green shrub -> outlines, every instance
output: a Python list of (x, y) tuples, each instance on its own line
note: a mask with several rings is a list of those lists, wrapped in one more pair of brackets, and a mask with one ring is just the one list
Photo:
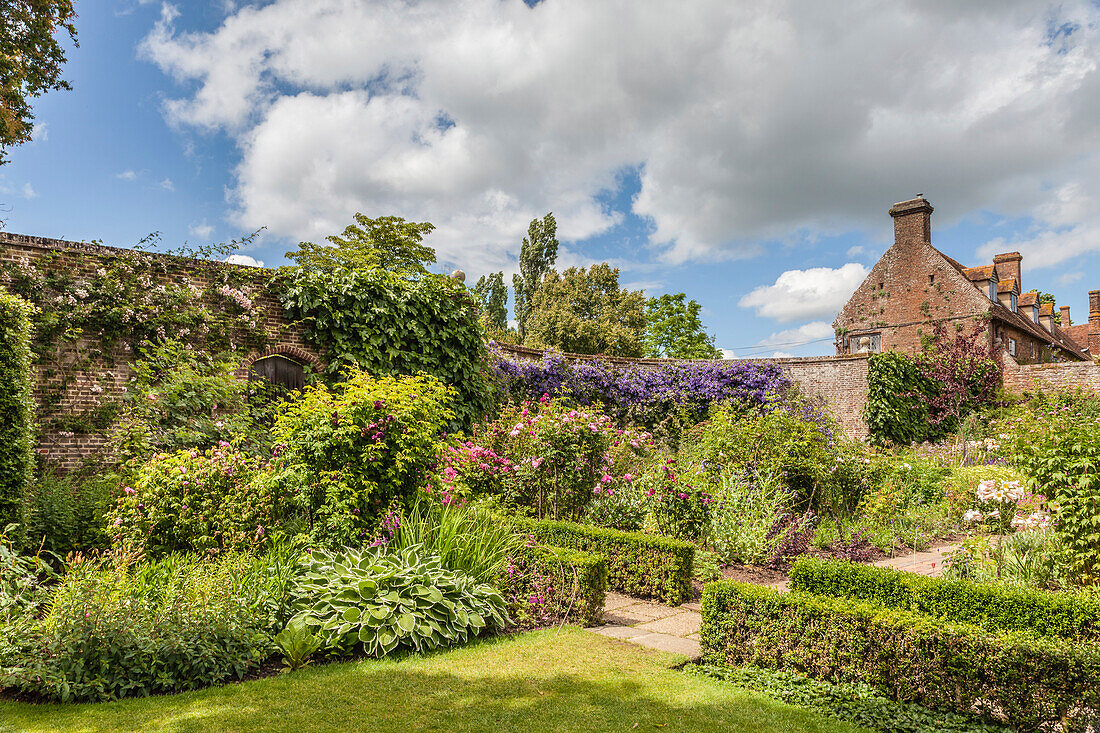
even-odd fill
[(872, 442), (879, 445), (886, 444), (907, 445), (935, 439), (941, 431), (929, 423), (929, 411), (926, 403), (920, 395), (931, 395), (935, 388), (923, 374), (916, 359), (896, 351), (887, 351), (871, 355), (868, 361), (868, 382), (867, 399), (864, 416)]
[(821, 680), (868, 683), (893, 699), (968, 713), (1029, 730), (1061, 722), (1069, 730), (1082, 730), (1100, 707), (1100, 647), (1033, 635), (999, 633), (851, 600), (791, 593), (722, 580), (703, 589), (701, 643), (705, 663), (738, 667), (747, 665), (796, 671)]
[(281, 297), (289, 318), (304, 323), (306, 339), (321, 350), (326, 361), (327, 376), (336, 377), (352, 366), (377, 376), (426, 373), (457, 390), (450, 421), (467, 428), (483, 414), (488, 405), (487, 351), (477, 317), (477, 308), (468, 290), (455, 279), (431, 273), (413, 280), (378, 269), (354, 272), (344, 269), (323, 271), (299, 267), (287, 270), (281, 281)]
[(428, 375), (374, 378), (363, 372), (349, 372), (346, 381), (331, 389), (321, 386), (307, 387), (299, 399), (280, 406), (271, 431), (277, 454), (270, 469), (256, 481), (285, 499), (289, 510), (314, 541), (331, 546), (359, 542), (375, 533), (384, 512), (393, 505), (401, 507), (410, 505), (419, 488), (430, 485), (431, 473), (442, 449), (437, 438), (454, 415), (448, 406), (454, 390)]
[(150, 565), (136, 566), (131, 558), (117, 557), (112, 561), (85, 562), (72, 567), (50, 594), (44, 615), (40, 618), (26, 617), (0, 629), (0, 686), (54, 701), (101, 700), (193, 689), (241, 677), (269, 655), (270, 647), (264, 615), (253, 612), (252, 592), (237, 581), (253, 561), (244, 556), (230, 555), (214, 561), (174, 556)]
[(391, 526), (392, 537), (386, 544), (391, 551), (399, 551), (415, 546), (421, 547), (424, 554), (437, 555), (446, 569), (465, 573), (480, 583), (491, 583), (498, 578), (508, 565), (510, 559), (525, 546), (527, 538), (483, 508), (453, 501), (441, 502), (421, 496), (407, 512), (390, 520), (398, 526)]
[(20, 617), (34, 615), (45, 599), (44, 581), (56, 579), (56, 573), (42, 555), (21, 555), (8, 540), (4, 533), (0, 531), (0, 628)]
[(608, 559), (601, 555), (558, 547), (530, 545), (518, 552), (497, 581), (508, 604), (508, 611), (514, 625), (523, 628), (533, 628), (555, 623), (571, 622), (586, 626), (599, 625), (603, 620), (603, 610), (608, 582)]
[(26, 487), (20, 511), (19, 526), (20, 543), (25, 550), (42, 549), (63, 555), (71, 551), (85, 551), (107, 547), (110, 538), (105, 532), (105, 517), (113, 504), (118, 486), (98, 472), (103, 467), (90, 465), (62, 474), (54, 466), (47, 464), (40, 468), (34, 480)]
[(755, 474), (751, 478), (741, 474), (727, 474), (721, 476), (715, 490), (709, 535), (715, 551), (725, 563), (737, 562), (759, 564), (765, 563), (773, 557), (782, 537), (772, 529), (787, 510), (788, 494), (777, 478), (769, 474)]
[(738, 668), (693, 664), (684, 668), (687, 673), (720, 679), (742, 688), (763, 694), (786, 703), (823, 712), (831, 717), (884, 733), (1007, 733), (1012, 729), (975, 720), (970, 716), (930, 709), (914, 704), (890, 700), (865, 683), (834, 683), (810, 678), (795, 672), (747, 667)]
[(486, 630), (503, 628), (507, 622), (505, 602), (498, 592), (486, 584), (480, 584), (464, 573), (445, 569), (437, 556), (423, 555), (420, 547), (414, 546), (391, 554), (381, 547), (362, 552), (349, 548), (337, 553), (313, 550), (293, 591), (296, 607), (300, 609), (292, 621), (299, 620), (322, 638), (322, 647), (331, 654), (346, 655), (358, 648), (375, 657), (385, 656), (401, 646), (420, 652), (466, 642)]
[(981, 481), (995, 479), (1003, 482), (1018, 481), (1024, 484), (1027, 480), (1026, 476), (1018, 469), (1006, 466), (987, 465), (977, 466), (951, 466), (949, 474), (943, 480), (945, 494), (952, 512), (959, 515), (976, 505), (976, 488)]
[(704, 488), (686, 478), (691, 475), (678, 470), (676, 459), (666, 459), (663, 463), (652, 467), (643, 477), (642, 481), (648, 495), (652, 497), (654, 518), (658, 531), (664, 535), (687, 541), (700, 540), (710, 524), (712, 499)]
[(693, 544), (668, 537), (619, 531), (566, 522), (547, 520), (535, 520), (515, 517), (509, 519), (519, 531), (530, 533), (537, 541), (547, 545), (576, 549), (605, 556), (608, 562), (608, 588), (629, 595), (655, 598), (675, 606), (690, 599), (692, 594), (693, 563), (695, 548)]
[(116, 540), (155, 555), (177, 551), (200, 551), (261, 547), (277, 526), (277, 497), (264, 482), (251, 482), (256, 469), (255, 462), (226, 444), (200, 453), (196, 450), (156, 455), (141, 468), (132, 487), (124, 486), (116, 504), (107, 516), (107, 530)]
[(994, 630), (1029, 632), (1037, 635), (1063, 638), (1100, 640), (1100, 594), (1092, 593), (1049, 592), (1026, 587), (927, 577), (901, 571), (838, 561), (802, 558), (795, 562), (790, 571), (790, 586), (792, 590), (841, 598), (851, 598), (873, 602), (895, 609), (928, 615), (954, 623), (966, 623)]
[(34, 465), (34, 448), (35, 440), (33, 391), (35, 378), (32, 372), (32, 356), (31, 349), (33, 306), (20, 298), (0, 288), (0, 528), (16, 520), (25, 487), (31, 478)]

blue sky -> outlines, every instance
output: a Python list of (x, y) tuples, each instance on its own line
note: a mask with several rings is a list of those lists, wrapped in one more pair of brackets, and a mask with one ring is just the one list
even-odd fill
[(441, 270), (512, 271), (527, 221), (552, 209), (559, 220), (560, 267), (608, 260), (622, 269), (622, 282), (652, 294), (683, 291), (703, 304), (705, 323), (720, 346), (740, 356), (831, 353), (831, 317), (891, 240), (890, 205), (922, 191), (934, 205), (933, 244), (966, 264), (987, 263), (996, 251), (1022, 250), (1024, 287), (1053, 292), (1079, 322), (1087, 318), (1087, 290), (1100, 287), (1100, 12), (1096, 3), (924, 3), (919, 7), (866, 4), (857, 13), (777, 3), (752, 8), (702, 0), (689, 4), (544, 0), (532, 8), (517, 0), (400, 3), (347, 0), (276, 0), (257, 2), (78, 1), (80, 48), (71, 50), (65, 74), (75, 88), (38, 99), (36, 141), (10, 150), (10, 163), (0, 167), (0, 201), (7, 231), (127, 246), (158, 230), (166, 247), (228, 240), (267, 226), (249, 255), (273, 267), (294, 242), (340, 231), (355, 211), (433, 221)]

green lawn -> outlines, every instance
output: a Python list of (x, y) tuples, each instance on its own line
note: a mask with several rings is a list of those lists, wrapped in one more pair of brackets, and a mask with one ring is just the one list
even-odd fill
[(846, 732), (860, 729), (741, 690), (720, 681), (685, 675), (671, 668), (684, 658), (636, 647), (574, 628), (493, 639), (456, 650), (420, 657), (334, 664), (268, 679), (173, 696), (84, 705), (35, 705), (0, 702), (0, 731), (250, 731), (369, 731), (373, 733), (417, 731), (655, 731), (797, 731)]

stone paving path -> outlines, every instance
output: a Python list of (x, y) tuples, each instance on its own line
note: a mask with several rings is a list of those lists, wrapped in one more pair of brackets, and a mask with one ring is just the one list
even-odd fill
[[(700, 606), (697, 602), (686, 603), (678, 607), (671, 607), (657, 602), (637, 599), (610, 591), (606, 597), (604, 610), (605, 625), (588, 629), (593, 633), (664, 651), (678, 653), (695, 660), (700, 654), (699, 633), (701, 621)], [(941, 576), (944, 557), (954, 551), (958, 545), (952, 544), (896, 558), (889, 558), (873, 563), (878, 567), (888, 567), (932, 577)], [(768, 585), (781, 591), (786, 591), (786, 581)]]

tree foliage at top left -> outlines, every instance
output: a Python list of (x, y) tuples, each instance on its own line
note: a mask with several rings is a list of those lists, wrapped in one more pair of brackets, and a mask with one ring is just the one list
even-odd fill
[(4, 162), (4, 153), (8, 147), (29, 141), (32, 137), (34, 116), (28, 101), (50, 90), (71, 88), (70, 84), (61, 78), (62, 65), (67, 61), (65, 51), (57, 37), (58, 30), (66, 31), (76, 46), (75, 12), (72, 0), (4, 0), (0, 5), (0, 165)]

